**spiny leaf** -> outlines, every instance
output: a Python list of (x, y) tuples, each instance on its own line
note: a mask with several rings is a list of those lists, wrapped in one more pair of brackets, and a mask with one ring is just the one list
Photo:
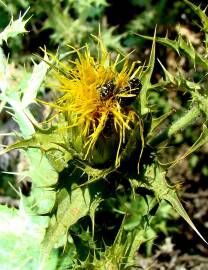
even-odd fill
[(58, 180), (58, 174), (56, 170), (51, 165), (49, 161), (46, 157), (41, 151), (40, 149), (28, 149), (26, 153), (30, 163), (29, 171), (28, 172), (28, 176), (30, 176), (34, 187), (48, 187), (52, 186), (56, 184)]
[(31, 138), (20, 141), (17, 142), (7, 147), (3, 150), (0, 152), (0, 156), (1, 155), (15, 149), (20, 149), (37, 148), (44, 152), (46, 152), (50, 150), (56, 150), (62, 152), (65, 156), (66, 160), (64, 161), (67, 162), (71, 157), (70, 151), (68, 151), (65, 147), (65, 141), (64, 137), (59, 134), (52, 133), (50, 134), (38, 133), (34, 133), (31, 137)]
[(87, 164), (83, 164), (83, 167), (80, 167), (81, 170), (83, 170), (83, 174), (85, 173), (88, 177), (88, 181), (78, 186), (80, 187), (91, 184), (95, 182), (100, 180), (101, 179), (106, 179), (106, 178), (113, 170), (113, 168), (101, 169), (94, 168)]
[(152, 164), (154, 165), (149, 166), (146, 171), (145, 176), (148, 182), (148, 183), (141, 184), (149, 189), (151, 189), (155, 194), (159, 201), (161, 200), (165, 200), (169, 202), (172, 206), (178, 213), (181, 217), (183, 217), (186, 221), (191, 227), (199, 236), (204, 242), (208, 244), (206, 241), (197, 229), (186, 212), (177, 196), (177, 195), (174, 189), (169, 186), (165, 178), (166, 172), (160, 168), (159, 168), (157, 164)]
[(32, 179), (34, 185), (38, 187), (45, 187), (54, 185), (58, 180), (58, 176), (57, 172), (62, 171), (66, 166), (68, 161), (72, 158), (74, 153), (72, 149), (66, 149), (64, 145), (65, 141), (63, 137), (58, 134), (48, 134), (34, 133), (31, 138), (16, 142), (12, 145), (7, 147), (0, 152), (0, 155), (4, 154), (15, 149), (25, 149), (31, 164), (28, 174)]
[[(6, 60), (2, 57), (2, 65), (0, 65), (0, 87), (2, 83), (2, 94), (0, 95), (0, 99), (6, 103), (7, 101), (11, 105), (13, 112), (15, 121), (17, 122), (20, 128), (22, 136), (25, 138), (33, 134), (35, 130), (32, 123), (30, 119), (33, 118), (28, 108), (30, 104), (35, 102), (35, 99), (40, 86), (44, 79), (46, 73), (49, 67), (44, 61), (40, 62), (37, 66), (35, 63), (33, 71), (25, 86), (22, 84), (15, 86), (21, 89), (19, 90), (15, 89), (9, 85), (7, 79), (8, 73), (7, 75), (6, 62), (3, 66), (3, 64)], [(45, 55), (43, 60), (47, 60), (47, 56)], [(1, 83), (1, 72), (3, 77)]]
[(90, 216), (92, 224), (92, 238), (94, 238), (94, 234), (95, 218), (95, 213), (99, 205), (103, 200), (104, 199), (99, 198), (95, 198), (97, 199), (94, 199), (90, 206)]
[(27, 23), (30, 18), (26, 20), (23, 20), (25, 16), (29, 9), (27, 9), (25, 13), (16, 20), (12, 20), (14, 19), (12, 18), (9, 24), (4, 30), (4, 31), (0, 33), (0, 45), (2, 44), (3, 40), (7, 42), (8, 38), (12, 37), (16, 37), (19, 34), (27, 32), (27, 30), (25, 28), (26, 23)]
[[(21, 88), (21, 94), (23, 91), (23, 97), (21, 101), (20, 94), (20, 90), (19, 93), (15, 90), (9, 89), (9, 85), (6, 85), (4, 90), (0, 98), (6, 103), (7, 101), (11, 106), (14, 113), (14, 118), (18, 124), (20, 128), (21, 134), (24, 138), (31, 136), (35, 131), (35, 129), (29, 118), (30, 112), (26, 107), (33, 102), (36, 96), (39, 87), (43, 80), (45, 74), (48, 68), (48, 66), (43, 62), (39, 63), (41, 64), (35, 66), (32, 74), (30, 79), (28, 80), (26, 88)], [(11, 150), (23, 147), (28, 148), (27, 142), (24, 147), (24, 142), (20, 142), (13, 145), (2, 151), (1, 154), (3, 154)], [(7, 77), (3, 74), (5, 79)]]
[(155, 50), (156, 32), (156, 28), (155, 30), (154, 37), (151, 39), (153, 40), (151, 52), (149, 60), (147, 67), (141, 76), (141, 79), (143, 86), (141, 90), (140, 96), (141, 108), (141, 114), (143, 115), (149, 112), (148, 103), (147, 93), (149, 89), (150, 89), (152, 85), (151, 83), (151, 79), (154, 67), (155, 59)]
[(112, 33), (116, 30), (116, 27), (103, 26), (102, 29), (102, 40), (106, 47), (109, 48), (118, 50), (122, 52), (124, 51), (124, 47), (122, 47), (121, 43), (121, 39), (123, 38), (125, 34), (120, 34), (120, 36), (117, 32), (117, 34)]
[(51, 212), (54, 206), (56, 197), (56, 193), (55, 190), (43, 188), (41, 187), (35, 187), (33, 186), (29, 197), (26, 197), (22, 196), (21, 200), (23, 204), (25, 209), (27, 210), (27, 214), (43, 215), (47, 214)]
[(185, 3), (191, 7), (194, 11), (200, 18), (202, 22), (203, 26), (203, 30), (207, 33), (205, 34), (208, 34), (208, 18), (206, 14), (206, 9), (208, 8), (205, 8), (205, 10), (203, 10), (199, 7), (201, 6), (196, 6), (196, 5), (192, 3), (187, 0), (184, 0)]
[(161, 116), (157, 118), (154, 118), (153, 116), (152, 120), (151, 127), (150, 131), (148, 135), (149, 138), (153, 137), (155, 132), (156, 132), (155, 130), (163, 123), (164, 123), (167, 118), (173, 113), (173, 110), (170, 111)]
[(181, 217), (185, 219), (186, 221), (191, 227), (205, 243), (208, 244), (208, 243), (200, 233), (197, 229), (196, 227), (191, 220), (180, 201), (175, 191), (170, 189), (168, 193), (163, 196), (163, 200), (164, 199), (169, 202), (172, 206), (178, 213)]
[(196, 94), (198, 94), (198, 92), (201, 88), (199, 83), (196, 83), (192, 81), (187, 80), (180, 72), (179, 75), (177, 75), (173, 76), (163, 65), (158, 58), (158, 61), (162, 68), (164, 73), (165, 73), (165, 77), (164, 86), (170, 84), (177, 87), (177, 90), (181, 90), (185, 92), (189, 91), (191, 95), (195, 98), (196, 98)]
[(127, 263), (131, 265), (132, 262), (136, 252), (137, 252), (141, 245), (141, 244), (145, 242), (145, 230), (141, 229), (139, 230), (134, 230), (134, 231), (129, 233), (128, 236), (127, 241), (129, 245), (129, 246), (127, 250), (129, 251), (127, 253), (126, 251)]
[[(34, 103), (37, 96), (37, 93), (44, 79), (49, 67), (44, 61), (42, 61), (38, 64), (34, 64), (33, 72), (27, 82), (25, 89), (21, 89), (21, 90), (23, 93), (22, 104), (24, 108), (25, 108), (32, 103)], [(44, 60), (49, 61), (47, 54), (45, 52), (44, 59)]]
[(0, 99), (5, 102), (8, 102), (11, 106), (14, 113), (13, 116), (14, 120), (18, 123), (22, 136), (25, 137), (31, 136), (35, 131), (35, 130), (31, 122), (27, 116), (26, 112), (21, 103), (18, 99), (18, 93), (12, 92), (8, 95), (0, 95)]
[(50, 254), (52, 250), (58, 242), (60, 238), (66, 235), (69, 228), (74, 224), (81, 218), (87, 215), (89, 210), (90, 204), (90, 197), (88, 189), (77, 188), (73, 190), (69, 193), (64, 187), (58, 194), (58, 201), (57, 203), (58, 207), (56, 217), (54, 214), (50, 223), (43, 241), (42, 244), (41, 256), (40, 265), (39, 269), (45, 269), (44, 266), (47, 261)]
[(79, 15), (78, 17), (80, 17), (82, 21), (87, 19), (88, 18), (93, 18), (97, 15), (99, 14), (99, 13), (104, 7), (110, 5), (105, 1), (107, 0), (79, 0), (78, 3), (74, 2), (73, 0), (69, 0), (73, 7)]
[(8, 82), (7, 80), (8, 74), (7, 61), (2, 48), (0, 46), (0, 89), (3, 94), (6, 90), (8, 86)]
[(196, 151), (201, 147), (208, 142), (208, 129), (204, 124), (203, 129), (203, 130), (196, 142), (180, 157), (175, 160), (164, 164), (165, 163), (160, 163), (161, 166), (165, 169), (174, 167), (177, 163), (184, 159), (189, 155)]
[[(186, 56), (187, 58), (193, 62), (193, 63), (195, 67), (195, 64), (201, 65), (202, 67), (207, 69), (208, 65), (208, 60), (196, 51), (195, 49), (190, 42), (184, 40), (180, 34), (177, 40), (172, 40), (167, 37), (163, 38), (159, 37), (155, 37), (156, 42), (162, 43), (161, 44), (171, 48), (177, 52), (179, 56), (181, 54), (182, 54)], [(141, 37), (146, 38), (144, 39), (154, 40), (154, 38), (142, 35), (138, 35)]]
[(175, 78), (164, 66), (158, 58), (158, 61), (162, 68), (164, 73), (165, 73), (165, 81), (167, 81), (173, 84), (177, 83), (176, 82)]
[(200, 7), (201, 6), (196, 6), (196, 5), (192, 3), (187, 0), (184, 0), (185, 3), (191, 7), (200, 18), (202, 22), (205, 27), (205, 31), (208, 32), (208, 15), (207, 17), (206, 12), (207, 8), (206, 7), (203, 11)]
[(173, 124), (162, 131), (157, 135), (154, 137), (149, 139), (148, 144), (153, 147), (160, 144), (160, 143), (165, 141), (166, 139), (170, 138), (175, 134), (186, 128), (186, 127), (191, 125), (195, 122), (196, 118), (200, 116), (201, 114), (201, 110), (197, 104), (194, 106), (188, 111), (180, 118), (176, 120)]

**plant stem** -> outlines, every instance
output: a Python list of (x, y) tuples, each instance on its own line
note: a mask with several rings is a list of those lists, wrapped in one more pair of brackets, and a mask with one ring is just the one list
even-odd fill
[(148, 143), (151, 147), (154, 147), (161, 143), (167, 139), (171, 138), (173, 135), (180, 131), (185, 129), (188, 126), (194, 123), (199, 116), (200, 116), (201, 112), (200, 108), (196, 105), (183, 116), (172, 124), (170, 127), (168, 127), (162, 131), (156, 136), (153, 139), (152, 137)]

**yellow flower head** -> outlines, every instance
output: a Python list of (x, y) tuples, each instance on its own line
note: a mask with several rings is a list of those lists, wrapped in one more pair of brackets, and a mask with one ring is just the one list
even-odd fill
[[(55, 75), (60, 84), (56, 89), (64, 94), (52, 105), (60, 113), (64, 113), (66, 117), (68, 128), (78, 127), (81, 135), (84, 140), (85, 157), (87, 157), (95, 145), (99, 137), (103, 134), (106, 127), (109, 123), (109, 119), (111, 119), (111, 124), (118, 138), (118, 144), (116, 158), (116, 166), (118, 166), (120, 161), (120, 149), (122, 144), (125, 143), (125, 137), (126, 131), (131, 129), (131, 124), (137, 119), (137, 115), (128, 105), (135, 100), (141, 87), (140, 81), (136, 77), (140, 68), (136, 68), (136, 61), (129, 67), (128, 61), (125, 57), (121, 59), (119, 54), (113, 62), (111, 56), (103, 45), (100, 39), (98, 39), (97, 58), (92, 57), (88, 46), (78, 50), (70, 46), (76, 54), (77, 58), (68, 64), (63, 63), (54, 58), (58, 66), (55, 70)], [(118, 71), (118, 66), (122, 67)]]

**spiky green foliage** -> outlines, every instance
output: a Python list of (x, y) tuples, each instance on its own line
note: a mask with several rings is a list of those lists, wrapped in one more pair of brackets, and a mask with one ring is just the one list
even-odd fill
[[(105, 10), (110, 5), (104, 0), (78, 0), (74, 1), (68, 0), (61, 1), (49, 0), (45, 1), (41, 0), (35, 1), (21, 1), (15, 0), (10, 3), (2, 4), (2, 9), (0, 12), (0, 16), (8, 18), (11, 12), (17, 16), (23, 10), (30, 6), (29, 14), (33, 14), (29, 23), (29, 27), (36, 33), (42, 34), (44, 40), (47, 40), (48, 33), (50, 33), (50, 47), (57, 46), (57, 45), (63, 50), (65, 50), (67, 44), (73, 44), (79, 46), (84, 43), (91, 33), (99, 33), (99, 27), (101, 27), (105, 33), (104, 38), (106, 40), (106, 44), (115, 49), (123, 50), (120, 40), (124, 35), (114, 34), (115, 27), (108, 27), (107, 23), (102, 23), (102, 16)], [(14, 39), (12, 44), (14, 53), (21, 46), (20, 41)], [(43, 43), (40, 41), (41, 46), (45, 45), (45, 41)], [(16, 24), (21, 20), (21, 16), (16, 22)], [(2, 19), (2, 24), (5, 22)], [(8, 28), (5, 29), (7, 32)]]
[(27, 32), (25, 28), (25, 26), (27, 22), (29, 19), (25, 20), (23, 20), (27, 12), (27, 11), (22, 15), (24, 16), (20, 16), (18, 19), (14, 20), (12, 18), (9, 24), (0, 34), (0, 44), (1, 46), (3, 41), (8, 42), (6, 41), (10, 38), (16, 37), (19, 33), (20, 34)]
[[(151, 240), (156, 235), (150, 229), (155, 230), (152, 221), (158, 208), (163, 212), (164, 202), (168, 203), (190, 226), (205, 241), (187, 214), (178, 197), (175, 187), (171, 185), (166, 175), (169, 168), (207, 142), (207, 127), (201, 122), (203, 128), (199, 138), (186, 154), (178, 159), (166, 164), (160, 162), (158, 153), (161, 143), (170, 140), (172, 136), (193, 123), (194, 119), (203, 113), (207, 113), (206, 96), (201, 94), (202, 87), (181, 77), (174, 76), (163, 67), (165, 79), (155, 85), (151, 81), (154, 69), (156, 41), (171, 45), (177, 52), (184, 53), (197, 66), (207, 67), (205, 55), (196, 53), (194, 47), (180, 38), (172, 42), (167, 38), (161, 39), (157, 38), (155, 32), (149, 59), (145, 65), (139, 69), (143, 87), (137, 99), (130, 109), (136, 112), (140, 120), (140, 126), (133, 127), (121, 149), (121, 162), (118, 167), (112, 159), (98, 166), (83, 156), (82, 149), (83, 144), (78, 139), (77, 132), (74, 136), (64, 121), (64, 115), (60, 116), (59, 121), (51, 124), (37, 122), (31, 111), (31, 104), (35, 104), (37, 95), (49, 69), (54, 67), (54, 63), (45, 55), (43, 60), (38, 64), (34, 64), (33, 70), (23, 82), (14, 86), (10, 83), (8, 71), (8, 62), (1, 50), (2, 93), (0, 97), (4, 104), (10, 105), (10, 110), (20, 129), (17, 142), (3, 150), (2, 154), (15, 149), (22, 149), (28, 159), (29, 169), (23, 174), (30, 176), (32, 184), (30, 196), (26, 197), (21, 194), (21, 205), (26, 217), (30, 217), (31, 222), (35, 223), (32, 218), (44, 219), (44, 223), (37, 228), (42, 230), (41, 238), (42, 242), (38, 241), (32, 249), (34, 261), (30, 265), (26, 264), (20, 269), (38, 269), (53, 269), (108, 269), (112, 270), (127, 269), (134, 265), (134, 255), (144, 241)], [(158, 129), (175, 111), (169, 111), (158, 117), (150, 104), (149, 100), (152, 90), (160, 88), (164, 92), (169, 84), (191, 94), (193, 103), (183, 115), (172, 123), (167, 122), (167, 128), (158, 134)], [(202, 29), (206, 30), (207, 20), (203, 11), (190, 4), (193, 9), (197, 12), (202, 20)], [(16, 33), (25, 31), (25, 23), (23, 19), (21, 30), (11, 33), (6, 31), (5, 41), (8, 37), (14, 37)], [(0, 216), (4, 216), (4, 211), (9, 214), (6, 219), (12, 221), (10, 210), (3, 207)], [(85, 6), (79, 5), (77, 12), (90, 9), (91, 4)], [(95, 158), (100, 159), (101, 155), (94, 151)], [(107, 147), (103, 142), (98, 142), (98, 146)], [(60, 125), (64, 122), (64, 128), (60, 131)], [(23, 231), (23, 237), (27, 236), (27, 232)], [(17, 242), (14, 237), (10, 243)], [(111, 29), (106, 35), (111, 36)], [(14, 30), (12, 23), (9, 28)], [(15, 216), (20, 213), (15, 210)], [(4, 249), (0, 243), (0, 250)], [(55, 4), (54, 9), (60, 4)]]

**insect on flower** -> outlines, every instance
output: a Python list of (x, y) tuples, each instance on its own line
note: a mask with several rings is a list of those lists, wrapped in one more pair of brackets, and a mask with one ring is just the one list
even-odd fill
[(101, 100), (106, 100), (113, 96), (114, 90), (115, 90), (115, 86), (113, 82), (112, 83), (111, 81), (106, 83), (102, 86), (101, 86), (99, 90), (100, 94)]
[[(141, 120), (133, 108), (127, 106), (131, 105), (137, 98), (142, 86), (140, 81), (137, 77), (142, 68), (141, 66), (136, 68), (137, 62), (133, 62), (130, 66), (127, 57), (122, 58), (119, 54), (114, 61), (100, 39), (95, 37), (97, 41), (97, 57), (93, 57), (87, 44), (83, 49), (77, 49), (69, 46), (77, 56), (74, 61), (71, 60), (67, 63), (60, 62), (55, 56), (48, 54), (54, 61), (56, 65), (51, 65), (54, 70), (54, 73), (59, 83), (55, 88), (61, 93), (61, 97), (52, 103), (45, 103), (56, 109), (57, 116), (64, 115), (67, 124), (63, 127), (69, 129), (78, 129), (84, 143), (83, 150), (86, 158), (93, 154), (93, 149), (100, 138), (105, 131), (110, 119), (113, 124), (113, 129), (114, 135), (118, 138), (117, 143), (117, 149), (115, 159), (115, 165), (119, 167), (121, 156), (121, 146), (126, 143), (126, 133), (132, 129), (132, 123), (137, 123), (141, 128)], [(108, 147), (104, 145), (101, 147)]]
[(119, 102), (122, 107), (127, 106), (134, 102), (138, 95), (142, 87), (141, 81), (137, 78), (134, 78), (129, 81), (129, 85), (124, 88), (124, 92), (133, 94), (135, 96), (130, 97), (126, 97), (120, 98), (120, 102)]

